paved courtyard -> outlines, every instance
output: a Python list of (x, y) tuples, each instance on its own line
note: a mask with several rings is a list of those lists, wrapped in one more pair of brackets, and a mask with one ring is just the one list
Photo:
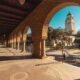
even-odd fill
[(34, 59), (30, 57), (29, 57), (28, 53), (23, 53), (23, 54), (16, 51), (16, 50), (8, 48), (7, 49), (5, 48), (0, 48), (0, 56), (11, 56), (9, 57), (13, 58), (14, 55), (15, 57), (15, 55), (19, 57), (19, 56), (24, 56), (25, 54), (25, 58), (23, 57), (24, 58), (20, 60), (20, 59), (9, 59), (11, 60), (7, 59), (1, 59), (0, 57), (1, 62), (0, 60), (0, 80), (80, 80), (80, 67), (73, 66), (65, 63), (55, 61), (54, 58), (55, 57), (47, 57), (43, 59)]

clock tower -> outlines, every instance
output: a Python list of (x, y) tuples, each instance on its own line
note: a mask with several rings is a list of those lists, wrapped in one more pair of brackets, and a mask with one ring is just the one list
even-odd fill
[(76, 34), (75, 21), (73, 15), (69, 12), (65, 21), (65, 31), (68, 32), (72, 32), (73, 35)]

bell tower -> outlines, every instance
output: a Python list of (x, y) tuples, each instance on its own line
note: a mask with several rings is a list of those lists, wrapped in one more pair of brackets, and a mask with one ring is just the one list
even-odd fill
[(73, 15), (69, 12), (65, 21), (65, 31), (68, 32), (72, 32), (72, 34), (76, 34), (75, 21)]

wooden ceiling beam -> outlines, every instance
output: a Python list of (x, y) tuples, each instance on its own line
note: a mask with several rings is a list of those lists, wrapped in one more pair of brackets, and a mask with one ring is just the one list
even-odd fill
[(14, 27), (14, 29), (18, 26), (16, 25), (0, 25), (0, 30), (11, 28), (13, 29)]
[(9, 11), (7, 12), (18, 14), (23, 15), (27, 15), (27, 12), (24, 11), (16, 8), (10, 7), (9, 6), (0, 4), (0, 10)]
[(21, 20), (17, 19), (8, 18), (0, 16), (0, 19), (3, 20), (10, 21), (19, 22)]
[(27, 0), (25, 4), (23, 5), (22, 6), (17, 3), (17, 0), (14, 1), (14, 0), (13, 1), (12, 3), (12, 0), (8, 0), (11, 2), (9, 2), (6, 0), (1, 0), (0, 3), (0, 34), (3, 35), (5, 34), (8, 35), (16, 28), (17, 28), (18, 24), (21, 23), (21, 20), (22, 22), (24, 18), (28, 16), (31, 12), (32, 11), (33, 11), (35, 7), (39, 4), (41, 0)]
[(0, 19), (0, 21), (6, 22), (15, 23), (20, 23), (20, 21), (12, 21), (8, 20)]
[(3, 34), (7, 35), (11, 33), (5, 31), (4, 32), (0, 32), (0, 35), (5, 35)]
[(2, 30), (0, 30), (0, 34), (1, 33), (3, 32), (4, 33), (9, 33), (13, 31), (15, 29), (13, 28), (2, 28)]
[(0, 20), (0, 23), (7, 24), (19, 24), (15, 22), (4, 21)]
[(9, 17), (17, 19), (22, 19), (25, 18), (18, 15), (16, 15), (9, 13), (5, 12), (7, 13), (3, 12), (0, 11), (0, 15), (3, 16)]
[(5, 22), (0, 22), (0, 24), (11, 25), (18, 25), (18, 23), (11, 23), (7, 22), (3, 23)]
[(14, 29), (8, 28), (7, 29), (1, 28), (4, 30), (0, 30), (0, 33), (6, 31), (4, 32), (9, 32), (13, 30)]
[[(6, 26), (8, 27), (4, 26), (2, 27), (4, 28), (1, 27), (0, 31), (7, 30), (6, 31), (10, 29), (13, 30), (17, 27), (11, 26)], [(1, 29), (2, 29), (3, 30), (1, 30)]]

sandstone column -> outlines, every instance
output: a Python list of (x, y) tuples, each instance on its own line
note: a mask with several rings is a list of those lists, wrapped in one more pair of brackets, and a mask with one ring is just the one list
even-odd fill
[(18, 40), (17, 44), (18, 42), (17, 46), (18, 44), (17, 49), (19, 52), (20, 48), (20, 42)]
[(45, 39), (42, 39), (41, 42), (41, 57), (45, 57), (46, 56), (45, 53)]
[(13, 39), (13, 48), (15, 48), (14, 36)]
[(24, 40), (23, 45), (23, 52), (26, 52), (26, 42)]
[(14, 36), (14, 49), (16, 49), (16, 36)]
[(15, 49), (17, 49), (17, 44), (16, 46), (17, 41), (17, 37), (16, 34), (14, 39)]
[(17, 37), (17, 50), (20, 51), (20, 34), (18, 34)]
[(27, 36), (25, 32), (23, 34), (23, 52), (26, 52), (26, 36)]
[(12, 49), (13, 47), (13, 41), (12, 43)]
[(11, 46), (13, 49), (13, 38), (11, 38)]
[(44, 39), (42, 40), (34, 40), (33, 43), (33, 57), (39, 58), (43, 58), (45, 55), (45, 40)]

